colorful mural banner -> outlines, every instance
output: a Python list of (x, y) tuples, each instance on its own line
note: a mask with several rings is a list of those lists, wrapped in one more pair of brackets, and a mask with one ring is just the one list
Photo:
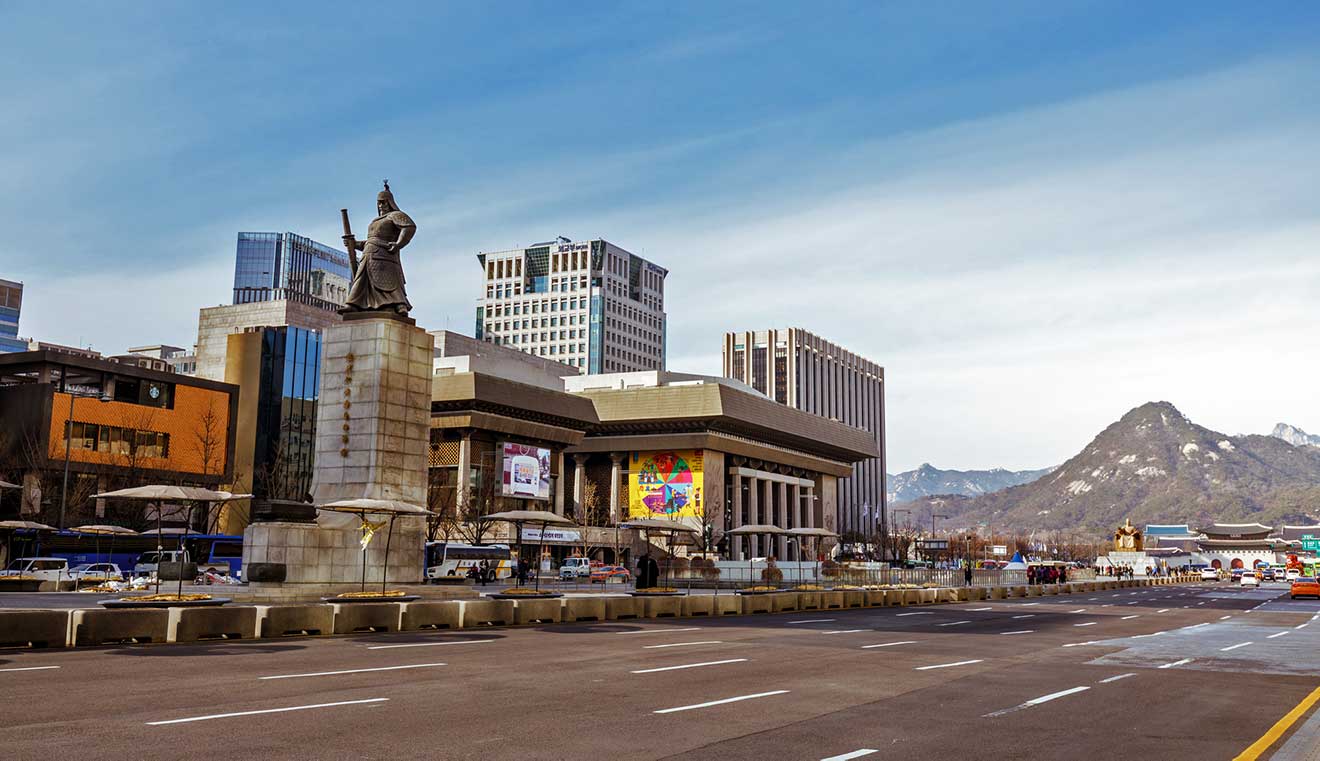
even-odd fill
[(661, 518), (665, 519), (700, 518), (702, 513), (703, 467), (703, 450), (672, 450), (666, 451), (634, 452), (630, 454), (628, 486), (629, 518)]

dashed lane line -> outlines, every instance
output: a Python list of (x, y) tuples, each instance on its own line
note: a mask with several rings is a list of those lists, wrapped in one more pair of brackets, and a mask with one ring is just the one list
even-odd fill
[(911, 644), (915, 644), (919, 641), (898, 641), (892, 642), (874, 644), (861, 646), (861, 649), (866, 649), (883, 648)]
[(228, 713), (150, 722), (145, 723), (149, 726), (157, 726), (177, 724), (246, 716), (307, 710), (353, 705), (371, 704), (385, 702), (390, 698), (372, 698), (366, 699), (277, 708)]
[(1121, 620), (1129, 620), (1134, 619), (1140, 617), (1139, 613), (1134, 615), (1130, 615), (1122, 617)]
[(922, 671), (955, 667), (974, 664), (983, 662), (983, 659), (974, 659), (955, 662), (917, 667), (914, 670)]
[(1278, 637), (1283, 636), (1289, 633), (1288, 631), (1283, 631), (1267, 636), (1267, 639), (1277, 638)]
[(1247, 642), (1240, 643), (1226, 647), (1220, 649), (1221, 652), (1226, 652), (1234, 650), (1251, 645), (1253, 642), (1249, 641)]
[(1091, 688), (1087, 686), (1079, 686), (1032, 699), (1011, 708), (1000, 710), (984, 715), (983, 718), (991, 718), (996, 717), (1045, 703), (1064, 697), (1086, 691)]
[(859, 758), (879, 752), (877, 749), (862, 748), (857, 750), (842, 754), (821, 759), (821, 761), (849, 761), (853, 759)]
[(852, 629), (850, 630), (839, 630), (823, 631), (822, 634), (830, 635), (845, 634), (856, 633), (872, 631), (868, 629)]
[(1112, 683), (1123, 679), (1135, 676), (1135, 673), (1125, 673), (1100, 680), (1099, 683), (1104, 684)]
[(748, 662), (749, 659), (743, 658), (679, 665), (629, 671), (633, 674), (647, 674), (712, 666), (744, 662)]
[(1168, 669), (1191, 663), (1195, 659), (1186, 658), (1173, 662), (1164, 664), (1157, 667), (1160, 669)]
[(35, 666), (33, 667), (26, 667), (8, 668), (0, 669), (0, 673), (7, 672), (13, 672), (36, 671), (43, 670), (60, 669), (60, 666)]
[(970, 621), (966, 620), (950, 622), (938, 624), (938, 626), (944, 627), (951, 626), (955, 626), (970, 623)]
[(716, 644), (722, 644), (722, 641), (695, 641), (691, 642), (671, 643), (657, 645), (645, 646), (644, 649), (658, 649), (676, 647)]
[(787, 624), (793, 625), (800, 624), (823, 623), (836, 621), (836, 619), (831, 618), (829, 619), (816, 619), (796, 620), (784, 622)]
[(365, 649), (374, 650), (426, 647), (474, 644), (479, 644), (499, 641), (497, 638), (487, 639), (461, 640), (437, 642), (410, 643), (386, 645), (369, 646)]
[(1082, 623), (1074, 624), (1075, 627), (1083, 627), (1096, 625), (1097, 622), (1086, 622)]
[(788, 689), (771, 691), (722, 699), (696, 704), (663, 709), (652, 711), (656, 714), (666, 714), (687, 711), (743, 701), (785, 694), (789, 693)]
[(395, 666), (319, 672), (297, 674), (275, 675), (259, 677), (259, 680), (276, 680), (300, 678), (343, 675), (350, 674), (404, 670), (439, 667), (447, 665), (444, 663), (428, 663), (424, 664), (414, 664)]
[(1023, 634), (1034, 633), (1034, 630), (1018, 630), (1020, 631), (1003, 632), (1002, 635), (1018, 635)]
[(629, 631), (615, 632), (616, 634), (623, 635), (652, 634), (655, 633), (671, 633), (695, 631), (700, 630), (700, 627), (686, 627), (688, 628), (666, 629), (644, 629)]

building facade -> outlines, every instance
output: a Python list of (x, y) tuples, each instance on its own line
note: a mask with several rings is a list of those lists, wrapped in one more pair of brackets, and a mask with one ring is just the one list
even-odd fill
[(275, 300), (202, 308), (199, 313), (198, 335), (194, 360), (196, 377), (224, 381), (229, 335), (258, 330), (265, 328), (290, 326), (308, 330), (321, 331), (341, 321), (341, 317), (336, 311), (290, 299)]
[(341, 307), (346, 300), (351, 278), (350, 265), (346, 252), (290, 232), (239, 232), (238, 236), (233, 291), (233, 304), (239, 304), (286, 299), (330, 309)]
[(887, 530), (884, 381), (884, 368), (801, 328), (725, 333), (723, 345), (723, 375), (739, 380), (778, 403), (866, 430), (875, 440), (879, 455), (858, 462), (852, 475), (839, 481), (839, 528), (845, 543), (869, 541), (870, 537)]
[(18, 282), (0, 279), (0, 353), (20, 352), (28, 350), (27, 342), (18, 338), (18, 328), (23, 296), (23, 285)]
[(518, 249), (477, 254), (484, 273), (484, 296), (477, 300), (475, 338), (567, 364), (584, 374), (665, 369), (666, 351), (666, 317), (664, 309), (664, 283), (668, 270), (601, 239), (575, 243), (564, 237)]

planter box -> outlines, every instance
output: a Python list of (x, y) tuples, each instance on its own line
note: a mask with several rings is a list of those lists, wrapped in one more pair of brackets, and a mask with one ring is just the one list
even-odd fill
[(682, 598), (681, 609), (682, 615), (686, 617), (718, 615), (715, 608), (715, 599), (713, 595), (687, 595)]
[(1026, 597), (1036, 597), (1043, 596), (1044, 592), (1043, 589), (1043, 585), (1033, 584), (1026, 587), (1027, 592)]
[(813, 591), (797, 592), (798, 598), (797, 604), (799, 610), (817, 610), (821, 609), (821, 593)]
[(741, 610), (742, 614), (771, 613), (774, 608), (774, 604), (770, 594), (751, 594), (747, 595), (739, 595), (737, 599), (741, 601)]
[(244, 639), (255, 638), (257, 631), (257, 608), (248, 606), (235, 607), (181, 608), (173, 612), (175, 619), (172, 623), (172, 635), (169, 641), (180, 642), (191, 642), (216, 639)]
[(798, 593), (788, 592), (781, 592), (768, 595), (772, 600), (773, 612), (798, 611)]
[(594, 621), (603, 621), (607, 619), (606, 602), (605, 598), (595, 597), (586, 598), (580, 597), (565, 597), (563, 601), (563, 608), (561, 614), (561, 620), (567, 622)]
[(933, 604), (939, 601), (940, 589), (922, 589), (918, 590), (920, 594), (920, 604)]
[(624, 597), (604, 597), (606, 620), (623, 620), (640, 618), (644, 611), (641, 602), (642, 598)]
[(638, 598), (643, 604), (643, 617), (650, 618), (678, 617), (682, 611), (682, 597), (675, 596), (673, 597), (644, 597)]
[(266, 606), (259, 609), (259, 636), (263, 638), (279, 638), (293, 636), (327, 635), (333, 632), (334, 620), (334, 608), (329, 605), (292, 605)]
[(1029, 594), (1027, 585), (1020, 585), (1018, 586), (1014, 586), (1010, 588), (1010, 597), (1021, 597), (1026, 598)]
[(404, 631), (447, 629), (460, 629), (462, 621), (462, 609), (459, 601), (438, 601), (434, 602), (411, 602), (403, 605), (400, 629)]
[(518, 600), (514, 601), (514, 623), (520, 625), (539, 623), (557, 623), (561, 622), (563, 604), (561, 598), (553, 598), (551, 599), (540, 599)]
[[(860, 590), (848, 590), (836, 593), (843, 596), (845, 606), (849, 608), (859, 608), (867, 606), (867, 592)], [(880, 605), (883, 605), (883, 596), (880, 597)]]
[(1002, 600), (1008, 598), (1011, 592), (1010, 588), (1004, 587), (991, 587), (989, 590), (990, 595), (989, 599), (996, 600)]
[(462, 608), (462, 628), (469, 628), (480, 626), (500, 626), (510, 624), (514, 619), (514, 602), (509, 600), (482, 600), (472, 601), (466, 600), (461, 602)]
[(739, 596), (731, 594), (727, 595), (712, 595), (714, 615), (740, 615), (742, 612), (742, 605)]
[(167, 609), (137, 609), (103, 610), (86, 609), (73, 611), (74, 643), (78, 646), (95, 646), (113, 644), (163, 643), (168, 640), (170, 613)]
[(820, 610), (841, 609), (845, 607), (845, 593), (841, 591), (827, 591), (818, 593), (820, 598)]
[(45, 647), (65, 647), (69, 645), (70, 612), (50, 610), (0, 610), (0, 647), (40, 648)]
[(369, 632), (391, 632), (398, 631), (401, 617), (402, 605), (398, 603), (355, 603), (351, 604), (332, 604), (335, 611), (334, 626), (334, 634), (347, 634)]

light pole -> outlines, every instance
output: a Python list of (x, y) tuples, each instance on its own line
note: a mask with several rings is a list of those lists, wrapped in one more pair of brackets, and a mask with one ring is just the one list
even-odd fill
[[(80, 396), (95, 396), (91, 394), (78, 395), (71, 390), (66, 389), (65, 393), (69, 394), (69, 409), (65, 427), (65, 454), (63, 472), (63, 479), (58, 524), (58, 529), (62, 531), (65, 527), (67, 500), (67, 490), (70, 465), (71, 439), (74, 405), (74, 400)], [(111, 398), (103, 392), (99, 397), (99, 401), (103, 403), (111, 402)]]

